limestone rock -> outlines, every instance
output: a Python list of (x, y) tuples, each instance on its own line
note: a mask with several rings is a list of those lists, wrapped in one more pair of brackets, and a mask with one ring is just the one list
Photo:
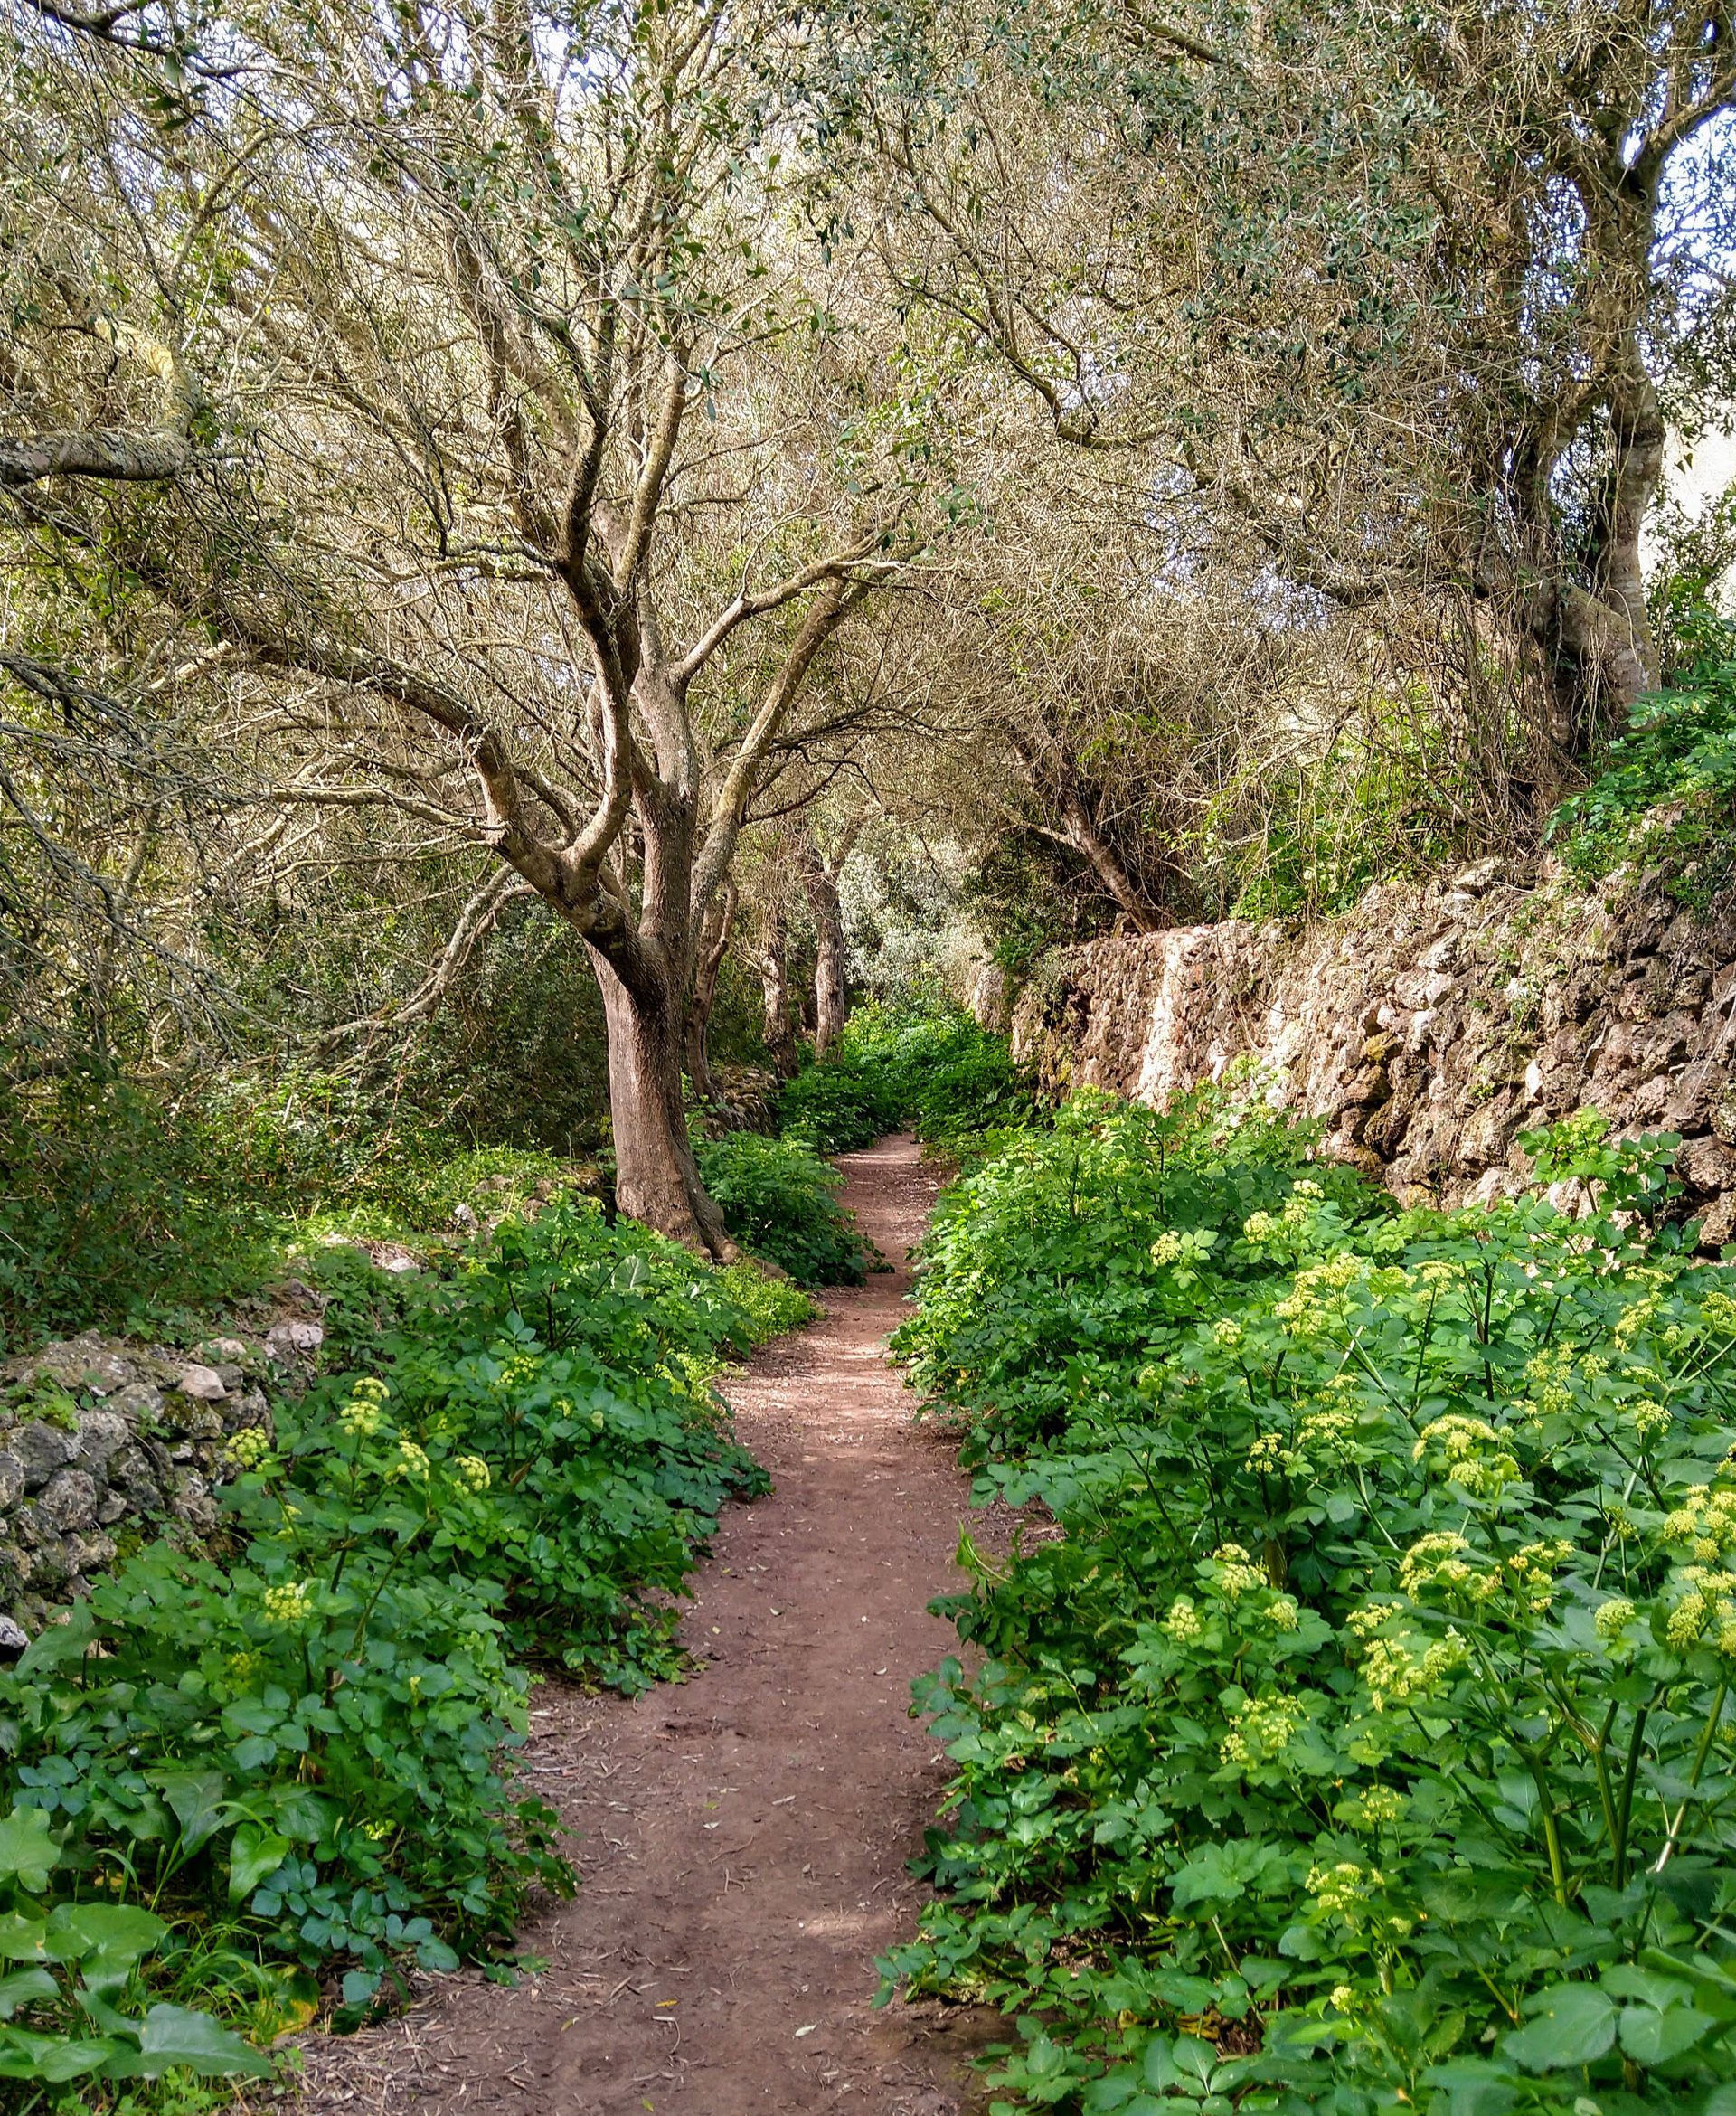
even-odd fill
[(80, 1452), (80, 1438), (76, 1430), (71, 1431), (37, 1419), (18, 1426), (7, 1438), (7, 1450), (22, 1467), (26, 1488), (34, 1490), (46, 1483), (54, 1472), (73, 1461)]
[(215, 1401), (223, 1398), (229, 1391), (222, 1376), (215, 1368), (193, 1363), (182, 1368), (176, 1379), (176, 1386), (184, 1394), (203, 1401)]
[(1096, 1084), (1156, 1105), (1249, 1058), (1276, 1075), (1278, 1099), (1322, 1122), (1335, 1151), (1381, 1168), (1400, 1195), (1417, 1191), (1448, 1205), (1498, 1194), (1519, 1178), (1518, 1133), (1595, 1107), (1618, 1132), (1673, 1129), (1686, 1140), (1680, 1167), (1709, 1249), (1736, 1237), (1736, 1212), (1722, 1204), (1736, 1187), (1736, 890), (1694, 915), (1656, 885), (1579, 893), (1557, 866), (1524, 879), (1497, 858), (1437, 883), (1374, 884), (1354, 910), (1305, 928), (1256, 930), (1236, 921), (1087, 943), (1048, 957), (1014, 1009), (1014, 1049), (1054, 1092)]
[(78, 1423), (79, 1460), (88, 1467), (102, 1468), (129, 1438), (132, 1429), (125, 1416), (108, 1408), (80, 1412)]
[(35, 1505), (38, 1517), (61, 1531), (85, 1529), (95, 1525), (99, 1497), (97, 1483), (86, 1470), (66, 1468), (52, 1477), (39, 1496)]
[(324, 1343), (325, 1332), (320, 1323), (297, 1318), (287, 1318), (273, 1325), (266, 1333), (265, 1345), (269, 1356), (281, 1365), (295, 1359), (311, 1356)]

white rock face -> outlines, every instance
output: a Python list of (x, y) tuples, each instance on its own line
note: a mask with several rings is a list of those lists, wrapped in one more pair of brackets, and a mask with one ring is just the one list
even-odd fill
[(212, 1402), (223, 1399), (229, 1393), (224, 1381), (213, 1368), (200, 1365), (191, 1365), (181, 1370), (176, 1384), (183, 1393), (202, 1401)]
[(275, 1324), (266, 1334), (265, 1341), (268, 1351), (274, 1359), (280, 1362), (297, 1356), (306, 1356), (316, 1351), (324, 1342), (325, 1332), (318, 1323), (296, 1319), (287, 1319)]

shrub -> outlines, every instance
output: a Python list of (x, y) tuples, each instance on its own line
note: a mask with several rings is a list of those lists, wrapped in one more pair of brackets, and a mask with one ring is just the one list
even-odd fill
[[(361, 2007), (400, 1960), (439, 1970), (505, 1933), (527, 1888), (569, 1886), (551, 1811), (515, 1783), (511, 1753), (525, 1732), (526, 1661), (553, 1661), (630, 1692), (678, 1667), (675, 1604), (726, 1496), (765, 1489), (765, 1478), (732, 1438), (711, 1379), (725, 1357), (788, 1323), (801, 1297), (742, 1273), (716, 1273), (677, 1245), (630, 1225), (608, 1227), (595, 1204), (569, 1198), (402, 1275), (376, 1271), (353, 1245), (315, 1246), (297, 1263), (327, 1289), (327, 1352), (345, 1367), (277, 1409), (276, 1440), (241, 1433), (219, 1541), (206, 1553), (159, 1540), (126, 1561), (0, 1678), (0, 1728), (12, 1800), (54, 1831), (62, 1894), (140, 1899), (197, 1932), (229, 1928), (259, 1960), (343, 1973), (345, 2004)], [(181, 1995), (196, 1997), (211, 1964), (184, 1947), (175, 1967)]]
[(976, 1135), (993, 1127), (1020, 1128), (1036, 1119), (1039, 1106), (1029, 1081), (1013, 1063), (1006, 1039), (985, 1030), (961, 1009), (904, 1010), (873, 1005), (859, 1009), (850, 1021), (838, 1055), (808, 1068), (786, 1085), (778, 1101), (778, 1120), (785, 1134), (810, 1138), (822, 1154), (853, 1150), (909, 1123), (925, 1144), (953, 1158), (969, 1150)]
[(1601, 771), (1588, 789), (1561, 803), (1549, 831), (1571, 873), (1584, 883), (1600, 880), (1622, 867), (1664, 866), (1672, 893), (1699, 906), (1731, 882), (1732, 802), (1736, 800), (1736, 627), (1706, 612), (1685, 628), (1690, 656), (1680, 681), (1645, 705), (1626, 732), (1610, 745)]
[(1020, 2040), (998, 2068), (1003, 2104), (1099, 2111), (1220, 2106), (1250, 2111), (1513, 2111), (1541, 2116), (1724, 2111), (1736, 2073), (1736, 1737), (1727, 1708), (1736, 1655), (1736, 1307), (1729, 1277), (1656, 1222), (1673, 1141), (1619, 1148), (1585, 1118), (1532, 1145), (1547, 1174), (1589, 1185), (1594, 1209), (1573, 1220), (1538, 1197), (1464, 1213), (1395, 1212), (1308, 1158), (1305, 1130), (1203, 1097), (1169, 1119), (1093, 1100), (961, 1184), (931, 1236), (919, 1314), (902, 1335), (921, 1377), (969, 1427), (980, 1496), (1046, 1509), (1061, 1528), (991, 1565), (965, 1543), (972, 1586), (948, 1605), (979, 1665), (949, 1662), (920, 1690), (958, 1771), (926, 1864), (940, 1899), (886, 1969), (915, 1988), (990, 2001), (1020, 2019)]
[[(92, 1063), (24, 1096), (0, 1091), (0, 1340), (7, 1344), (98, 1324), (146, 1324), (175, 1310), (221, 1301), (269, 1271), (272, 1218), (235, 1169), (231, 1142), (199, 1115), (179, 1111)], [(17, 1055), (0, 1052), (0, 1084)]]
[(736, 1132), (694, 1145), (703, 1176), (731, 1232), (757, 1253), (778, 1264), (800, 1286), (863, 1282), (869, 1253), (851, 1215), (838, 1201), (843, 1180), (805, 1139), (790, 1137), (773, 1139), (748, 1132)]

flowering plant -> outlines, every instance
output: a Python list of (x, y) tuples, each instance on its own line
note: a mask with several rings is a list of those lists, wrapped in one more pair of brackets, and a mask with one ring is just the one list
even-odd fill
[[(948, 1663), (921, 1689), (958, 1771), (929, 1859), (940, 1898), (888, 1975), (1000, 2004), (1024, 2026), (1000, 2078), (1031, 2102), (1096, 2111), (1221, 2096), (1225, 2109), (1625, 2111), (1736, 2108), (1736, 1310), (1727, 1274), (1654, 1219), (1667, 1147), (1625, 1148), (1583, 1119), (1534, 1147), (1549, 1182), (1577, 1186), (1578, 1217), (1538, 1195), (1475, 1212), (1401, 1212), (1307, 1159), (1308, 1138), (1259, 1115), (1246, 1151), (1208, 1097), (1168, 1119), (1094, 1101), (963, 1184), (930, 1246), (919, 1317), (903, 1337), (920, 1376), (963, 1418), (981, 1496), (1048, 1510), (1063, 1533), (1025, 1544), (947, 1605), (981, 1667)], [(1179, 1285), (1173, 1227), (1209, 1234)], [(992, 1337), (971, 1324), (965, 1290), (1006, 1327)], [(1044, 1222), (1033, 1201), (1061, 1191), (1072, 1210)]]

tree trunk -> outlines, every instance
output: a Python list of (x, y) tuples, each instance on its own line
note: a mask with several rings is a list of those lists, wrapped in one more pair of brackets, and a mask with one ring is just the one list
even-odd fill
[(590, 950), (604, 1006), (618, 1205), (620, 1213), (722, 1262), (736, 1261), (742, 1252), (726, 1232), (719, 1208), (706, 1192), (687, 1141), (681, 1083), (683, 1009), (676, 994), (635, 995), (596, 949)]
[(780, 913), (767, 934), (759, 959), (764, 1019), (764, 1039), (778, 1079), (792, 1079), (797, 1070), (796, 1033), (788, 973), (788, 934)]
[(848, 1014), (846, 948), (837, 874), (811, 843), (803, 860), (803, 879), (817, 940), (815, 987), (815, 1058), (822, 1061), (839, 1044)]
[(706, 921), (687, 1009), (684, 1028), (684, 1051), (687, 1076), (695, 1099), (703, 1102), (716, 1102), (717, 1091), (709, 1065), (709, 1026), (739, 896), (734, 883), (727, 883), (715, 899)]

